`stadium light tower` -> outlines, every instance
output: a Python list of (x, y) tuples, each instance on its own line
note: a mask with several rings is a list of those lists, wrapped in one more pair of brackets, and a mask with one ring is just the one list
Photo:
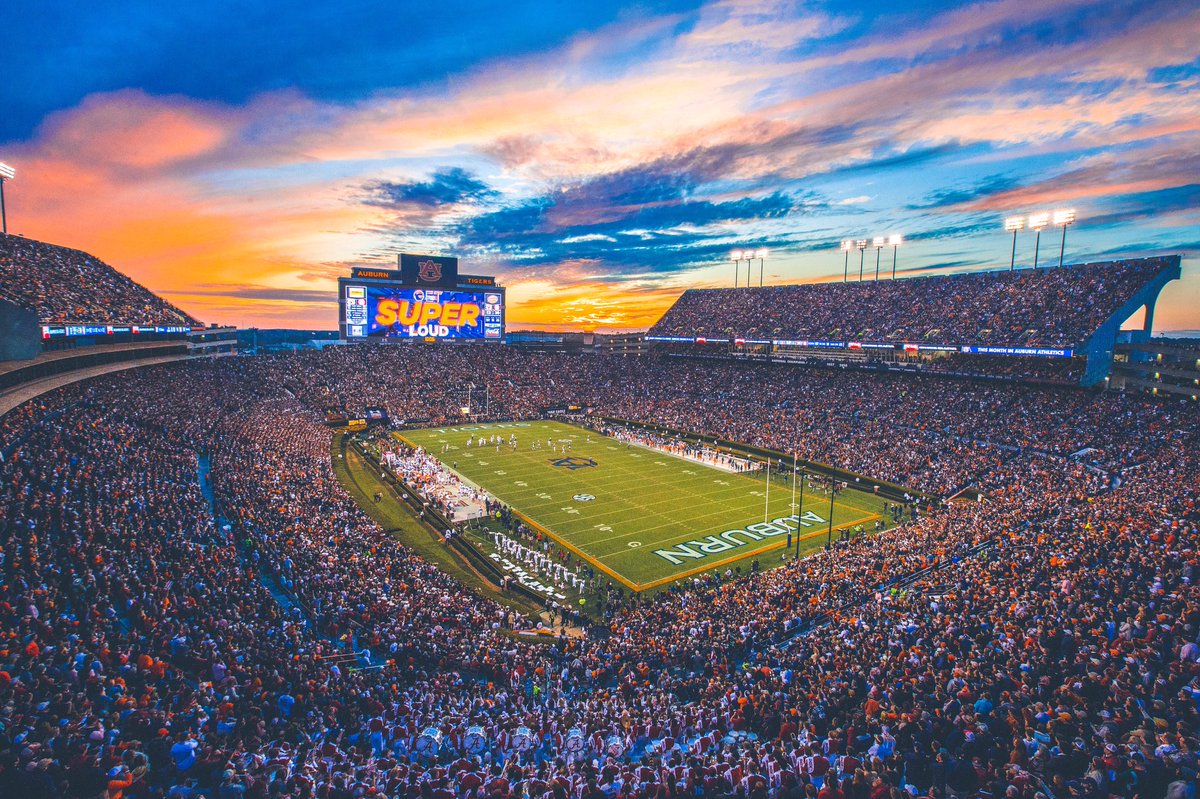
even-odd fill
[(854, 240), (843, 240), (841, 243), (841, 249), (844, 254), (844, 283), (848, 282), (848, 259), (849, 253), (854, 247)]
[(735, 275), (734, 288), (737, 288), (740, 269), (740, 261), (742, 258), (742, 250), (733, 250), (730, 255), (731, 260), (735, 263)]
[(3, 188), (5, 180), (12, 180), (15, 176), (15, 170), (10, 165), (0, 162), (0, 232), (7, 235), (6, 210), (4, 200), (4, 193)]
[(863, 270), (865, 254), (865, 250), (868, 244), (867, 240), (863, 239), (861, 240), (856, 240), (856, 247), (860, 252), (860, 282), (863, 282)]
[(1049, 212), (1040, 212), (1029, 216), (1029, 227), (1035, 230), (1037, 234), (1035, 240), (1035, 252), (1034, 269), (1036, 270), (1038, 264), (1040, 249), (1040, 231), (1049, 224), (1050, 216)]
[(1053, 215), (1053, 225), (1062, 227), (1062, 237), (1060, 245), (1060, 254), (1059, 267), (1062, 268), (1065, 248), (1065, 239), (1067, 227), (1075, 222), (1076, 218), (1076, 213), (1074, 209), (1063, 209), (1061, 210), (1056, 210)]
[(896, 271), (898, 247), (903, 243), (902, 234), (892, 234), (889, 238), (888, 242), (893, 248), (893, 259), (892, 280), (895, 280), (896, 276)]
[(880, 254), (882, 249), (886, 243), (885, 237), (881, 236), (877, 236), (873, 238), (873, 245), (877, 252), (877, 259), (875, 277), (875, 282), (878, 282), (879, 278), (880, 264)]
[(1005, 230), (1013, 233), (1012, 252), (1010, 260), (1010, 272), (1015, 270), (1015, 252), (1017, 236), (1018, 231), (1022, 230), (1025, 225), (1025, 218), (1022, 216), (1013, 216), (1005, 219)]
[(764, 248), (760, 248), (755, 251), (754, 255), (760, 262), (760, 287), (763, 287), (764, 283), (764, 262), (769, 253), (768, 249)]

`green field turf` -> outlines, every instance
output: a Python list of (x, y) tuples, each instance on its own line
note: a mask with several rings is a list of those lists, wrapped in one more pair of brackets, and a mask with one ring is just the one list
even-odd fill
[[(793, 517), (791, 488), (785, 481), (773, 480), (767, 498), (763, 477), (735, 474), (557, 422), (486, 424), (407, 431), (395, 435), (426, 450), (464, 477), (513, 509), (598, 570), (634, 590), (645, 590), (689, 575), (774, 552), (763, 564), (777, 563), (790, 533), (799, 528), (801, 550), (822, 546), (826, 542), (830, 503), (825, 494), (806, 493), (798, 520)], [(882, 501), (869, 494), (850, 490), (838, 495), (833, 512), (833, 530), (860, 524), (867, 526), (881, 515)], [(476, 438), (500, 433), (505, 443), (497, 450), (494, 445), (465, 447), (468, 436)], [(506, 444), (514, 433), (519, 444), (515, 451)], [(558, 452), (545, 446), (548, 439), (557, 443)], [(530, 449), (534, 439), (541, 441), (542, 448)], [(570, 440), (571, 449), (564, 453), (562, 443)]]

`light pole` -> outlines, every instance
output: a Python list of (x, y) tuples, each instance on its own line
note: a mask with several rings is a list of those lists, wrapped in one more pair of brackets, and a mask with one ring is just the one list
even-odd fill
[(759, 248), (754, 254), (756, 258), (760, 261), (760, 287), (763, 287), (764, 283), (764, 266), (765, 258), (768, 256), (769, 252), (766, 248)]
[(831, 475), (830, 479), (830, 502), (828, 526), (827, 539), (827, 550), (831, 548), (834, 510), (834, 501), (836, 489), (836, 481)]
[(1015, 270), (1015, 252), (1017, 236), (1018, 231), (1022, 230), (1025, 225), (1025, 219), (1022, 215), (1005, 218), (1005, 231), (1011, 231), (1013, 235), (1012, 246), (1012, 252), (1010, 262), (1010, 272)]
[(738, 277), (740, 269), (740, 261), (742, 257), (742, 250), (735, 250), (731, 252), (730, 258), (735, 264), (735, 275), (734, 288), (737, 288), (738, 284)]
[(903, 242), (901, 234), (892, 234), (889, 238), (889, 243), (893, 248), (893, 257), (892, 280), (895, 280), (896, 276), (896, 269), (898, 248)]
[(1060, 254), (1059, 267), (1062, 268), (1065, 248), (1065, 239), (1067, 227), (1075, 222), (1076, 218), (1076, 213), (1074, 209), (1055, 210), (1053, 217), (1053, 225), (1062, 227), (1062, 237), (1060, 245)]
[(854, 240), (843, 240), (841, 243), (841, 249), (844, 253), (844, 283), (848, 282), (848, 259), (849, 253), (854, 247)]
[(863, 282), (863, 272), (865, 253), (868, 241), (864, 239), (865, 240), (856, 240), (856, 246), (860, 253), (860, 282)]
[(769, 490), (771, 478), (771, 460), (768, 456), (766, 463), (766, 478), (764, 504), (764, 525), (769, 520)]
[(1050, 216), (1048, 212), (1040, 212), (1029, 216), (1029, 227), (1035, 230), (1037, 234), (1035, 238), (1035, 251), (1034, 270), (1038, 266), (1040, 247), (1040, 231), (1049, 224)]
[(873, 245), (877, 252), (877, 258), (875, 278), (875, 282), (878, 282), (879, 278), (880, 264), (880, 254), (882, 249), (885, 245), (885, 238), (882, 236), (876, 236), (873, 240)]
[[(804, 482), (805, 474), (803, 470), (800, 470), (799, 477), (800, 492), (799, 505), (794, 509), (797, 517), (796, 538), (796, 549), (795, 556), (798, 560), (800, 552), (800, 524), (799, 520), (803, 510)], [(794, 454), (794, 461), (797, 459)], [(794, 469), (796, 468), (794, 462)]]
[(7, 234), (6, 210), (5, 208), (3, 187), (5, 180), (12, 180), (15, 176), (15, 170), (7, 164), (0, 162), (0, 232)]

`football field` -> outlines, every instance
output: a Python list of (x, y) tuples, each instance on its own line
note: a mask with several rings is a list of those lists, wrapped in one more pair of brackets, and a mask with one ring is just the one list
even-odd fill
[[(800, 508), (794, 509), (790, 478), (773, 479), (769, 487), (761, 474), (739, 474), (624, 442), (576, 426), (550, 421), (468, 425), (405, 431), (394, 435), (412, 445), (422, 447), (466, 479), (516, 511), (532, 525), (609, 577), (634, 590), (645, 590), (694, 574), (760, 558), (763, 566), (776, 564), (791, 535), (794, 550), (798, 533), (801, 551), (826, 544), (831, 507), (828, 495), (807, 491)], [(869, 494), (848, 489), (833, 502), (833, 531), (863, 523), (865, 530), (881, 515), (883, 501)], [(501, 435), (504, 444), (478, 446), (479, 436)], [(516, 449), (507, 442), (515, 435)]]

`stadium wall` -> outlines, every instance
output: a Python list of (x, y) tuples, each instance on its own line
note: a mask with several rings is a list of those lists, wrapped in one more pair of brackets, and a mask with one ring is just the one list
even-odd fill
[(16, 360), (29, 360), (38, 356), (42, 350), (40, 331), (36, 311), (5, 301), (0, 301), (0, 362)]

